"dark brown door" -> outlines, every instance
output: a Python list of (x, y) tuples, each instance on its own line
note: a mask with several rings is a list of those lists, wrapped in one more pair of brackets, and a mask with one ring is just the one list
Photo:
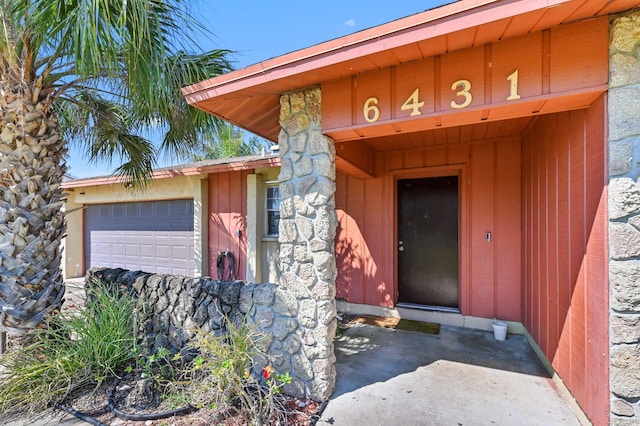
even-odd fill
[(425, 178), (399, 180), (397, 184), (398, 206), (398, 277), (399, 303), (458, 309), (458, 176), (444, 176)]

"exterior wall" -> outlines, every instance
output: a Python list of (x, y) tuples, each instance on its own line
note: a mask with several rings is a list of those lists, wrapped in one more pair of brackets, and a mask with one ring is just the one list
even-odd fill
[(168, 179), (159, 179), (151, 181), (147, 187), (141, 190), (124, 188), (121, 183), (117, 183), (106, 185), (82, 186), (66, 189), (68, 197), (65, 207), (67, 224), (67, 235), (64, 240), (63, 271), (65, 278), (79, 277), (84, 275), (84, 245), (83, 240), (84, 226), (82, 206), (89, 204), (146, 201), (190, 198), (194, 200), (194, 229), (195, 265), (195, 275), (199, 276), (204, 274), (207, 269), (208, 254), (202, 236), (206, 234), (206, 199), (202, 198), (203, 190), (206, 191), (206, 181), (197, 176), (189, 177), (181, 176)]
[(248, 205), (247, 220), (248, 224), (247, 245), (247, 270), (246, 281), (251, 282), (265, 282), (276, 283), (280, 281), (279, 258), (279, 246), (277, 237), (266, 236), (266, 220), (265, 213), (266, 209), (265, 192), (269, 183), (277, 182), (280, 167), (271, 167), (273, 168), (256, 169), (254, 173), (247, 176)]
[(608, 314), (610, 338), (609, 348), (610, 358), (611, 425), (628, 425), (640, 423), (640, 214), (640, 190), (638, 183), (640, 168), (640, 81), (640, 10), (616, 17), (612, 21), (610, 43), (610, 82), (608, 112), (609, 134), (609, 195), (608, 199), (609, 227), (609, 281), (610, 303)]
[(335, 206), (335, 149), (333, 141), (323, 135), (321, 128), (321, 96), (319, 87), (288, 93), (281, 95), (279, 146), (281, 151), (280, 191), (279, 256), (282, 276), (278, 294), (286, 302), (284, 311), (288, 312), (288, 327), (283, 338), (285, 345), (279, 349), (272, 346), (272, 353), (278, 360), (275, 366), (279, 372), (290, 372), (294, 378), (291, 385), (285, 390), (295, 395), (305, 395), (317, 400), (326, 400), (334, 390), (336, 373), (333, 341), (336, 329), (335, 281), (337, 272), (335, 258), (335, 230), (337, 224)]
[(579, 110), (542, 116), (523, 137), (523, 216), (524, 226), (523, 281), (524, 324), (589, 418), (596, 424), (607, 423), (609, 401), (607, 385), (608, 333), (607, 327), (606, 224), (606, 210), (605, 132), (604, 128), (605, 99), (602, 95), (588, 110)]
[(251, 171), (244, 171), (223, 172), (209, 174), (209, 213), (208, 217), (209, 231), (208, 237), (209, 265), (208, 275), (212, 277), (218, 277), (216, 266), (216, 259), (219, 251), (231, 251), (235, 258), (236, 279), (244, 280), (246, 275), (247, 253), (246, 254), (247, 240), (247, 178)]
[[(436, 146), (408, 151), (377, 152), (377, 179), (359, 179), (338, 172), (336, 199), (339, 223), (336, 245), (338, 267), (337, 296), (350, 302), (388, 307), (395, 306), (397, 292), (395, 260), (395, 179), (409, 174), (416, 177), (430, 173), (445, 173), (456, 168), (463, 168), (466, 178), (461, 186), (460, 305), (462, 315), (521, 321), (520, 299), (521, 295), (520, 244), (520, 144), (517, 138)], [(492, 242), (486, 242), (486, 231), (492, 232)], [(393, 145), (393, 139), (389, 138), (389, 145)]]

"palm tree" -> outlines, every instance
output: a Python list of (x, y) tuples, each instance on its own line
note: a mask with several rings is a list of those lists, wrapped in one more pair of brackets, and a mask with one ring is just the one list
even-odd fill
[(216, 127), (214, 132), (203, 137), (204, 142), (197, 152), (192, 155), (192, 161), (199, 161), (212, 159), (237, 157), (251, 155), (260, 153), (263, 148), (267, 149), (267, 142), (256, 136), (252, 136), (247, 139), (247, 134), (237, 127), (227, 122), (220, 121)]
[(0, 330), (19, 336), (39, 324), (46, 315), (61, 306), (64, 290), (60, 269), (60, 242), (65, 233), (64, 196), (60, 186), (66, 167), (67, 142), (81, 142), (92, 159), (118, 157), (123, 164), (114, 172), (128, 182), (143, 183), (150, 175), (156, 158), (156, 147), (144, 137), (146, 129), (157, 127), (167, 132), (158, 150), (185, 157), (192, 150), (201, 134), (213, 131), (217, 122), (211, 117), (187, 106), (180, 92), (181, 87), (230, 70), (229, 50), (217, 50), (198, 55), (190, 53), (185, 47), (198, 45), (194, 37), (204, 32), (186, 34), (182, 29), (203, 28), (192, 21), (183, 0), (0, 0)]

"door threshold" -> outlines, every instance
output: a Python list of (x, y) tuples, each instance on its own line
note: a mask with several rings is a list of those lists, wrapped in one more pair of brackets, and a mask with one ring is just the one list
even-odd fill
[(396, 303), (396, 307), (421, 310), (428, 311), (436, 312), (455, 313), (459, 314), (460, 312), (459, 308), (447, 307), (442, 306), (426, 305), (417, 304), (401, 302)]

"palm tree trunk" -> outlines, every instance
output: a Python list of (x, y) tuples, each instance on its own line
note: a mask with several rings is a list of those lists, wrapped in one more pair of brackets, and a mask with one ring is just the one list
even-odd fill
[(3, 78), (0, 82), (0, 331), (19, 336), (38, 325), (48, 313), (58, 309), (63, 301), (64, 285), (60, 269), (61, 253), (60, 244), (66, 228), (63, 210), (64, 196), (60, 186), (67, 167), (64, 161), (66, 153), (50, 98), (42, 98), (40, 91), (42, 80), (31, 82), (21, 81), (17, 83)]

